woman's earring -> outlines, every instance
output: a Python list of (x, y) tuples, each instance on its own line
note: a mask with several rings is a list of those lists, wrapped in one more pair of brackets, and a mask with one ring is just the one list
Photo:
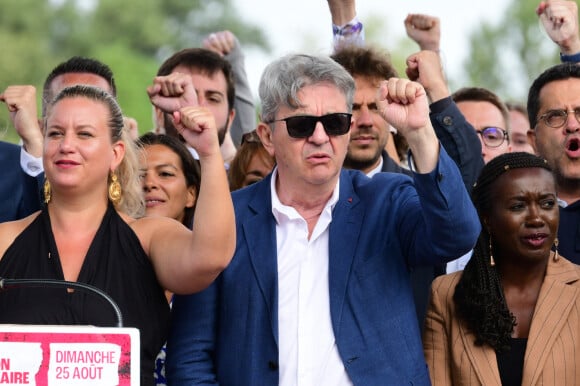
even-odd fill
[(45, 204), (48, 204), (50, 202), (51, 198), (51, 187), (49, 181), (46, 179), (45, 179), (43, 187), (44, 196), (44, 200)]
[(559, 256), (558, 249), (559, 241), (557, 237), (554, 241), (555, 253), (553, 257), (553, 261), (556, 262), (559, 260)]
[(110, 182), (108, 192), (109, 190), (109, 199), (114, 203), (112, 204), (117, 204), (120, 202), (122, 195), (122, 189), (120, 183), (118, 182), (118, 178), (115, 172), (113, 172), (115, 171), (111, 172), (111, 180)]

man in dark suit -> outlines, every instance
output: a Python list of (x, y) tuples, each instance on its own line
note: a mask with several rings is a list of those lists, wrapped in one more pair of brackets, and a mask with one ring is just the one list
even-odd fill
[[(43, 139), (36, 107), (36, 90), (34, 86), (28, 85), (11, 85), (0, 96), (0, 100), (6, 104), (10, 114), (12, 122), (23, 143), (22, 147), (0, 141), (0, 158), (3, 166), (3, 172), (0, 176), (0, 222), (20, 219), (41, 208), (41, 191), (44, 178), (42, 160)], [(92, 58), (78, 57), (73, 57), (56, 66), (46, 78), (43, 88), (42, 117), (45, 112), (45, 105), (63, 88), (77, 84), (85, 84), (100, 87), (115, 96), (116, 88), (112, 71), (108, 66)]]
[(416, 171), (411, 178), (402, 174), (380, 173), (370, 179), (358, 171), (341, 169), (349, 142), (354, 80), (341, 66), (327, 57), (289, 54), (266, 67), (260, 85), (262, 121), (258, 126), (258, 133), (265, 147), (276, 158), (277, 166), (267, 178), (249, 187), (233, 193), (237, 226), (237, 248), (232, 262), (207, 291), (190, 296), (178, 296), (174, 299), (173, 322), (168, 343), (167, 376), (172, 384), (218, 383), (239, 385), (350, 384), (404, 384), (429, 385), (429, 377), (422, 351), (422, 345), (414, 307), (408, 267), (439, 264), (462, 255), (472, 248), (480, 230), (476, 214), (457, 168), (440, 145), (430, 122), (427, 98), (419, 83), (394, 78), (381, 84), (377, 108), (388, 122), (398, 128), (408, 141)]

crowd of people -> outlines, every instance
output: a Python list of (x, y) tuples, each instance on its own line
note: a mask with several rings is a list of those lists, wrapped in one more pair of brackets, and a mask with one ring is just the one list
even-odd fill
[[(7, 167), (0, 180), (0, 277), (54, 279), (91, 284), (105, 291), (119, 305), (127, 326), (140, 329), (141, 385), (312, 385), (580, 385), (580, 336), (580, 46), (577, 3), (570, 0), (542, 0), (535, 11), (544, 29), (560, 50), (560, 63), (535, 76), (526, 102), (504, 101), (491, 89), (467, 85), (451, 93), (440, 58), (440, 19), (412, 13), (403, 21), (408, 35), (420, 48), (407, 58), (404, 77), (397, 73), (386, 51), (365, 44), (363, 22), (357, 18), (355, 0), (328, 0), (334, 43), (332, 55), (286, 54), (264, 67), (259, 86), (258, 114), (244, 68), (244, 56), (238, 39), (227, 30), (210, 33), (199, 47), (184, 48), (163, 61), (146, 90), (154, 112), (154, 131), (139, 135), (137, 122), (121, 113), (112, 69), (95, 58), (73, 57), (57, 65), (43, 83), (41, 115), (37, 113), (35, 86), (9, 84), (0, 95), (22, 144), (0, 143), (0, 158)], [(0, 294), (0, 323), (113, 325), (115, 316), (106, 305), (72, 289), (41, 291), (22, 288)]]

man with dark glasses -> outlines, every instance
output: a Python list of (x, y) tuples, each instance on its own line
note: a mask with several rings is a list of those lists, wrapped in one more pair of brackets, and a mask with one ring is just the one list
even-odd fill
[(318, 122), (322, 123), (324, 130), (328, 136), (340, 136), (348, 133), (351, 126), (352, 113), (332, 113), (321, 116), (298, 115), (279, 119), (278, 118), (265, 123), (285, 122), (289, 136), (295, 138), (308, 138), (313, 134)]
[(454, 100), (467, 121), (474, 127), (481, 140), (481, 146), (482, 156), (486, 164), (495, 157), (501, 154), (512, 151), (509, 135), (510, 129), (509, 111), (503, 101), (494, 93), (487, 89), (478, 87), (466, 87), (456, 91), (453, 95)]
[(262, 122), (256, 128), (264, 146), (276, 159), (276, 168), (267, 178), (233, 194), (237, 223), (237, 246), (232, 262), (208, 290), (192, 296), (176, 296), (173, 308), (173, 323), (168, 344), (167, 374), (170, 384), (190, 384), (196, 381), (229, 385), (430, 385), (414, 305), (408, 270), (414, 266), (442, 264), (468, 252), (474, 244), (481, 228), (457, 167), (440, 145), (429, 119), (429, 105), (421, 84), (404, 79), (392, 78), (379, 84), (377, 107), (386, 121), (398, 128), (408, 141), (416, 172), (411, 177), (398, 173), (379, 173), (370, 180), (359, 171), (343, 169), (352, 127), (351, 111), (356, 84), (346, 70), (330, 58), (306, 55), (287, 55), (268, 65), (262, 76), (259, 89), (262, 108)]
[(536, 153), (545, 158), (552, 168), (556, 177), (558, 196), (560, 208), (560, 221), (558, 231), (558, 243), (557, 248), (559, 253), (576, 264), (580, 264), (580, 66), (575, 63), (565, 63), (549, 68), (537, 77), (530, 88), (527, 103), (528, 115), (532, 129), (529, 134)]

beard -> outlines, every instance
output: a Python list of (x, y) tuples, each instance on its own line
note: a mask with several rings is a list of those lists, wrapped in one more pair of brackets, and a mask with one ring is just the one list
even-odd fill
[(344, 163), (344, 167), (348, 169), (362, 170), (366, 170), (374, 168), (374, 166), (378, 164), (379, 160), (382, 156), (382, 152), (383, 148), (379, 147), (373, 152), (365, 154), (359, 154), (355, 151), (349, 151), (346, 156)]
[(345, 157), (344, 166), (345, 168), (350, 169), (361, 170), (361, 171), (373, 168), (376, 164), (378, 160), (378, 158), (374, 159), (357, 159), (349, 158), (348, 155), (346, 159)]
[[(164, 114), (164, 124), (165, 134), (172, 137), (177, 138), (181, 141), (185, 142), (184, 138), (181, 136), (175, 126), (174, 126), (172, 117), (168, 114)], [(218, 128), (217, 133), (218, 131), (218, 142), (220, 146), (223, 144), (229, 123), (229, 116), (225, 123), (222, 127)]]

